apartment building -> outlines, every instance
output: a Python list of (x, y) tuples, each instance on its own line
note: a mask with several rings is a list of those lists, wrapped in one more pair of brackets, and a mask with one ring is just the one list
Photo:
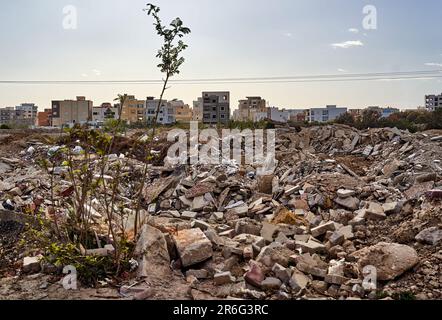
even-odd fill
[(268, 108), (268, 112), (267, 110), (268, 115), (267, 118), (273, 121), (283, 123), (287, 123), (290, 117), (290, 115), (289, 111), (284, 109), (280, 110), (280, 109), (276, 107), (275, 107)]
[(92, 121), (95, 123), (103, 123), (107, 120), (112, 119), (118, 119), (119, 117), (119, 110), (118, 105), (113, 105), (110, 103), (104, 103), (100, 105), (102, 106), (93, 107), (92, 112)]
[(202, 92), (203, 108), (203, 123), (208, 124), (228, 123), (230, 119), (230, 92), (223, 92), (220, 91), (216, 92)]
[(254, 121), (254, 118), (261, 116), (255, 114), (259, 113), (262, 114), (267, 112), (267, 105), (265, 100), (258, 96), (253, 97), (248, 97), (244, 100), (239, 100), (239, 104), (237, 109), (234, 114), (234, 119), (237, 121)]
[(174, 108), (175, 110), (175, 120), (178, 122), (188, 122), (192, 120), (192, 111), (189, 105), (184, 103), (182, 100), (171, 100), (173, 101), (169, 101), (170, 106)]
[(52, 118), (52, 109), (44, 109), (44, 111), (42, 112), (38, 112), (37, 117), (37, 126), (44, 127), (48, 127), (52, 125), (51, 116)]
[(0, 124), (6, 124), (4, 125), (12, 124), (15, 118), (15, 108), (13, 107), (6, 107), (4, 108), (0, 108)]
[[(176, 121), (176, 110), (174, 107), (174, 105), (166, 100), (162, 100), (158, 115), (158, 124), (167, 125), (174, 124)], [(145, 103), (146, 107), (145, 109), (146, 115), (145, 115), (148, 123), (154, 123), (157, 109), (159, 104), (160, 100), (153, 97), (147, 97)]]
[(442, 107), (442, 93), (439, 95), (426, 95), (425, 98), (425, 106), (429, 111), (433, 111), (437, 108), (438, 108)]
[(34, 103), (23, 103), (18, 106), (16, 106), (16, 111), (18, 111), (20, 115), (23, 119), (33, 119), (35, 120), (37, 118), (38, 108)]
[(126, 100), (122, 109), (121, 119), (129, 124), (133, 123), (142, 122), (146, 120), (145, 100), (137, 100), (134, 95), (129, 95)]
[(347, 112), (347, 108), (345, 107), (338, 107), (335, 105), (329, 105), (324, 108), (312, 108), (308, 110), (307, 118), (309, 122), (327, 122), (335, 120), (338, 117), (343, 114)]
[(79, 96), (74, 100), (63, 100), (65, 101), (58, 100), (52, 101), (52, 126), (60, 126), (78, 124), (83, 124), (91, 121), (93, 102), (90, 100), (86, 100), (85, 96)]
[(204, 98), (200, 97), (195, 101), (193, 101), (192, 120), (193, 121), (195, 121), (202, 122), (203, 118), (203, 99)]
[(2, 108), (0, 110), (0, 124), (5, 124), (21, 126), (32, 126), (36, 124), (38, 108), (35, 104), (29, 103), (24, 103), (19, 106)]

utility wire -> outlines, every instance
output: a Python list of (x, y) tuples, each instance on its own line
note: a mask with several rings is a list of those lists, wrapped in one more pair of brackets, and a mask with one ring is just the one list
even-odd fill
[[(416, 79), (431, 78), (442, 78), (442, 70), (432, 70), (430, 71), (419, 71), (397, 72), (347, 74), (312, 75), (300, 76), (285, 76), (265, 77), (243, 78), (217, 78), (169, 80), (170, 83), (179, 84), (231, 84), (276, 83), (314, 82), (356, 81), (387, 80)], [(82, 84), (157, 84), (162, 83), (162, 80), (147, 80), (140, 79), (136, 80), (0, 80), (0, 84), (14, 84), (35, 85)]]

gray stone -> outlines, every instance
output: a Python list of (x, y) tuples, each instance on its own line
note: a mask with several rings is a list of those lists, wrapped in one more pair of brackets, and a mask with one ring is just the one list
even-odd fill
[(297, 247), (301, 249), (303, 253), (312, 253), (310, 254), (317, 253), (322, 253), (326, 251), (326, 247), (322, 244), (315, 241), (310, 240), (307, 242), (297, 241), (296, 244)]
[(345, 238), (344, 234), (338, 231), (336, 231), (332, 233), (332, 234), (328, 239), (332, 246), (340, 245), (344, 242)]
[(214, 212), (213, 214), (214, 218), (218, 221), (223, 221), (224, 219), (224, 213), (222, 212)]
[(198, 228), (204, 231), (210, 228), (210, 226), (207, 222), (200, 220), (193, 220), (191, 224), (192, 228)]
[(344, 226), (338, 229), (338, 232), (344, 235), (345, 240), (352, 240), (354, 238), (353, 227), (352, 225), (346, 225), (348, 226)]
[(212, 257), (213, 253), (212, 244), (211, 242), (200, 229), (188, 229), (179, 231), (173, 236), (183, 267), (187, 267), (201, 262), (206, 260)]
[(295, 269), (291, 277), (289, 282), (290, 286), (294, 291), (298, 292), (301, 290), (305, 289), (310, 282), (311, 280), (308, 276), (298, 270)]
[(193, 199), (192, 206), (192, 210), (195, 211), (200, 211), (204, 209), (209, 203), (204, 197), (205, 196), (198, 196)]
[(209, 277), (209, 273), (207, 270), (203, 269), (195, 270), (191, 269), (191, 270), (186, 271), (186, 277), (191, 276), (193, 276), (198, 279), (208, 279)]
[(265, 247), (263, 247), (256, 259), (256, 261), (270, 268), (272, 268), (275, 263), (277, 263), (287, 268), (289, 263), (289, 257), (294, 253), (284, 246), (276, 243), (273, 244)]
[(353, 190), (343, 189), (339, 189), (337, 192), (338, 197), (344, 199), (352, 196), (356, 194), (357, 193)]
[(442, 230), (437, 227), (432, 227), (421, 231), (418, 235), (416, 235), (415, 239), (420, 242), (432, 245), (437, 245), (442, 239)]
[(189, 220), (194, 219), (196, 218), (198, 214), (196, 212), (190, 211), (185, 211), (181, 214), (181, 218), (184, 220)]
[(214, 279), (214, 283), (217, 285), (223, 285), (233, 283), (235, 282), (235, 277), (232, 276), (230, 271), (225, 271), (227, 272), (223, 272), (215, 274)]
[(161, 231), (149, 225), (144, 225), (141, 230), (140, 235), (135, 248), (134, 254), (138, 259), (139, 266), (138, 269), (138, 277), (146, 277), (152, 274), (161, 274), (166, 275), (171, 272), (169, 267), (170, 263), (170, 257), (166, 239)]
[(277, 263), (276, 262), (272, 269), (272, 271), (278, 279), (279, 279), (284, 283), (288, 283), (290, 279), (291, 275), (291, 273), (289, 269), (284, 267)]
[(335, 229), (335, 225), (333, 221), (320, 225), (317, 227), (311, 229), (311, 233), (313, 237), (317, 237), (322, 235), (326, 233), (328, 231), (334, 231)]
[(271, 277), (267, 277), (266, 279), (261, 282), (261, 288), (264, 290), (279, 290), (282, 284), (281, 280), (280, 280), (277, 278)]
[(381, 220), (386, 219), (386, 215), (385, 215), (383, 207), (379, 204), (374, 202), (370, 202), (368, 207), (365, 211), (365, 218), (371, 220)]
[(398, 210), (398, 202), (390, 202), (382, 205), (382, 207), (384, 211), (385, 214), (389, 214), (396, 213)]
[(267, 243), (269, 243), (273, 242), (278, 230), (278, 226), (272, 224), (267, 222), (263, 222), (262, 228), (260, 233)]
[(246, 204), (242, 204), (242, 205), (235, 207), (231, 209), (229, 209), (229, 213), (230, 212), (239, 216), (240, 217), (241, 217), (245, 216), (248, 212), (248, 205)]
[(234, 229), (230, 229), (219, 233), (220, 238), (221, 237), (224, 237), (233, 238), (236, 234)]
[(360, 202), (359, 199), (355, 198), (356, 197), (340, 198), (339, 197), (334, 200), (338, 205), (339, 205), (347, 209), (352, 210), (357, 210), (359, 207)]
[(340, 275), (335, 275), (329, 274), (325, 276), (325, 282), (331, 284), (341, 285), (349, 281), (349, 279), (345, 277)]

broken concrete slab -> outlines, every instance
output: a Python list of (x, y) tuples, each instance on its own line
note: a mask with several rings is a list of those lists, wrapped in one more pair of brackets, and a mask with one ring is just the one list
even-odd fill
[(189, 199), (192, 199), (196, 197), (206, 195), (204, 194), (213, 192), (215, 187), (214, 184), (207, 182), (202, 182), (197, 184), (190, 189), (185, 192), (185, 197)]
[(268, 243), (269, 243), (273, 242), (276, 236), (279, 229), (278, 226), (271, 223), (265, 222), (263, 222), (262, 227), (260, 234), (263, 239)]
[(224, 272), (216, 273), (214, 276), (214, 283), (217, 285), (223, 285), (233, 283), (235, 282), (235, 277), (233, 277), (230, 271), (228, 271)]
[(201, 230), (196, 228), (197, 229), (190, 229), (178, 231), (173, 237), (180, 257), (181, 261), (183, 267), (187, 267), (204, 261), (212, 257), (213, 253), (212, 244), (211, 242), (205, 235)]
[(377, 271), (377, 278), (382, 281), (391, 280), (396, 278), (415, 266), (419, 261), (417, 253), (413, 248), (402, 244), (381, 242), (376, 245), (364, 248), (350, 255), (358, 259), (358, 264), (361, 270), (367, 265), (374, 266)]
[(356, 210), (359, 208), (360, 200), (354, 197), (341, 198), (339, 197), (335, 199), (334, 198), (335, 203), (347, 209), (352, 210)]
[(386, 219), (387, 216), (385, 215), (383, 207), (379, 204), (374, 202), (370, 202), (368, 205), (368, 207), (365, 211), (364, 219), (365, 218), (371, 220), (381, 220)]
[(313, 237), (317, 237), (322, 235), (326, 233), (328, 231), (335, 231), (335, 223), (332, 221), (322, 224), (317, 227), (313, 228), (310, 230)]
[(311, 280), (308, 276), (296, 269), (294, 269), (293, 273), (289, 281), (290, 287), (296, 292), (298, 292), (306, 288), (307, 286), (311, 281)]
[(338, 197), (343, 199), (354, 196), (356, 193), (357, 192), (353, 190), (343, 189), (339, 189), (337, 192)]
[(166, 240), (163, 233), (158, 229), (146, 224), (142, 228), (133, 254), (138, 258), (139, 267), (138, 268), (138, 277), (146, 277), (153, 274), (160, 274), (166, 275), (170, 273), (170, 257)]

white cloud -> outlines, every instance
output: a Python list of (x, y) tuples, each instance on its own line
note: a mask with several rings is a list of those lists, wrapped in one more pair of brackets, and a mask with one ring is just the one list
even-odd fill
[(337, 70), (340, 72), (344, 72), (342, 73), (348, 72), (346, 69), (338, 68)]
[(290, 32), (284, 32), (283, 35), (287, 37), (292, 38), (293, 36), (294, 35)]
[(96, 69), (91, 70), (93, 71), (93, 72), (96, 76), (100, 76), (101, 75), (101, 71)]
[(339, 43), (335, 43), (331, 44), (332, 47), (336, 49), (337, 48), (341, 48), (345, 49), (353, 47), (362, 46), (364, 46), (363, 42), (359, 40), (355, 40), (357, 41), (347, 41)]
[(84, 74), (81, 74), (82, 77), (88, 77), (88, 74), (82, 73)]
[(356, 34), (359, 33), (359, 29), (355, 28), (351, 28), (347, 30), (349, 31), (348, 32)]
[(442, 63), (425, 63), (426, 66), (438, 67), (442, 67)]

